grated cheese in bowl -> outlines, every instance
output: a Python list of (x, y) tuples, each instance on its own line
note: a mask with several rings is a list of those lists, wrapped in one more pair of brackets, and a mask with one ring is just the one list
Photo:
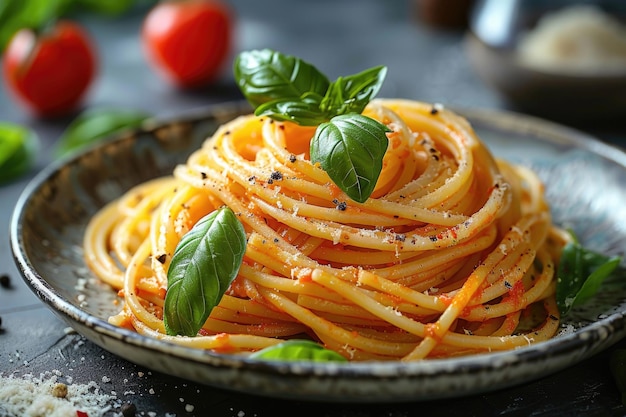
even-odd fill
[(547, 14), (541, 18), (536, 27), (524, 35), (521, 39), (518, 46), (518, 55), (521, 62), (538, 69), (558, 72), (589, 73), (603, 72), (626, 71), (626, 27), (613, 16), (592, 5), (575, 5)]

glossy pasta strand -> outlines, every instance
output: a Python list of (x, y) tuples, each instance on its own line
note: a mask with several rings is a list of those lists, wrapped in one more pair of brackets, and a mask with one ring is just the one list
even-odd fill
[[(430, 104), (405, 100), (373, 100), (364, 112), (392, 129), (379, 180), (371, 197), (364, 203), (355, 203), (337, 187), (319, 165), (309, 162), (308, 148), (315, 129), (250, 115), (240, 117), (223, 126), (168, 177), (141, 184), (101, 210), (87, 227), (84, 244), (86, 261), (95, 274), (118, 291), (123, 301), (122, 310), (109, 321), (146, 335), (190, 347), (244, 355), (290, 338), (312, 338), (352, 360), (420, 360), (511, 349), (551, 338), (558, 331), (559, 317), (554, 298), (554, 269), (567, 236), (552, 224), (541, 181), (530, 169), (495, 159), (464, 119), (445, 109), (432, 114)], [(228, 205), (243, 223), (247, 234), (247, 249), (238, 276), (195, 338), (166, 335), (162, 319), (169, 264), (180, 239), (204, 216), (224, 205)]]

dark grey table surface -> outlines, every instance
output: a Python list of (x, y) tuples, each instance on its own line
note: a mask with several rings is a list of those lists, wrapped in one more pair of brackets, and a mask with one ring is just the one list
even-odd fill
[[(317, 415), (331, 417), (401, 417), (415, 415), (455, 416), (460, 415), (485, 416), (509, 415), (546, 416), (603, 416), (626, 415), (619, 393), (610, 373), (609, 356), (612, 350), (626, 347), (625, 341), (600, 354), (558, 373), (524, 385), (484, 394), (442, 401), (389, 404), (331, 404), (278, 400), (224, 391), (150, 371), (111, 354), (81, 337), (66, 331), (68, 326), (50, 310), (27, 288), (13, 262), (8, 236), (10, 218), (19, 195), (36, 172), (52, 161), (52, 146), (72, 118), (51, 121), (35, 120), (13, 105), (3, 85), (0, 89), (0, 120), (22, 123), (33, 128), (41, 138), (42, 150), (31, 173), (14, 182), (0, 186), (0, 274), (9, 274), (12, 284), (10, 289), (0, 288), (0, 374), (37, 374), (56, 369), (76, 382), (100, 381), (103, 392), (116, 392), (119, 399), (135, 403), (138, 415), (178, 416), (207, 415), (218, 417)], [(409, 0), (325, 0), (308, 2), (231, 0), (236, 16), (236, 51), (268, 47), (299, 56), (317, 65), (332, 78), (357, 72), (382, 63), (390, 68), (381, 96), (408, 98), (441, 103), (451, 106), (505, 109), (509, 107), (503, 100), (482, 84), (469, 67), (463, 48), (463, 30), (436, 29), (420, 23)], [(143, 9), (115, 20), (87, 17), (85, 22), (97, 42), (101, 65), (99, 75), (86, 101), (89, 106), (107, 105), (145, 110), (157, 116), (178, 115), (216, 103), (241, 99), (228, 70), (214, 86), (190, 92), (176, 90), (156, 76), (145, 62), (138, 36)], [(592, 125), (578, 127), (603, 140), (623, 145), (626, 141), (626, 126), (616, 124), (603, 131)], [(185, 404), (194, 404), (194, 412), (185, 411)]]

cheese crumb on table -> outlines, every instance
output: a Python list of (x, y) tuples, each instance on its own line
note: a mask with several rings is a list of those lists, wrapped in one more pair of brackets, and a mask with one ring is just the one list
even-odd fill
[(116, 397), (102, 392), (97, 384), (93, 381), (86, 384), (66, 384), (59, 381), (59, 372), (45, 372), (38, 377), (30, 374), (19, 376), (12, 375), (6, 376), (0, 374), (0, 410), (8, 417), (38, 417), (42, 416), (51, 417), (59, 417), (76, 416), (78, 411), (85, 413), (90, 417), (100, 417), (112, 409), (119, 408), (120, 404)]

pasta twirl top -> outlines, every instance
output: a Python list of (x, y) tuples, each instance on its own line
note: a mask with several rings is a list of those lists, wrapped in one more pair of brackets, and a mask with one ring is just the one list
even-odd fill
[[(110, 322), (151, 336), (194, 347), (245, 355), (290, 339), (312, 339), (350, 360), (416, 360), (510, 349), (552, 337), (558, 329), (559, 315), (555, 302), (555, 266), (566, 238), (552, 223), (540, 180), (528, 169), (494, 159), (464, 118), (430, 104), (406, 100), (374, 100), (363, 112), (390, 128), (381, 174), (371, 197), (362, 203), (355, 202), (329, 180), (328, 173), (309, 160), (309, 145), (314, 129), (251, 115), (241, 117), (225, 125), (169, 177), (142, 184), (102, 210), (92, 221), (85, 237), (86, 259), (98, 276), (119, 290), (125, 306)], [(166, 335), (162, 318), (168, 270), (177, 245), (201, 218), (225, 205), (231, 209), (245, 228), (246, 252), (238, 274), (195, 337)]]

